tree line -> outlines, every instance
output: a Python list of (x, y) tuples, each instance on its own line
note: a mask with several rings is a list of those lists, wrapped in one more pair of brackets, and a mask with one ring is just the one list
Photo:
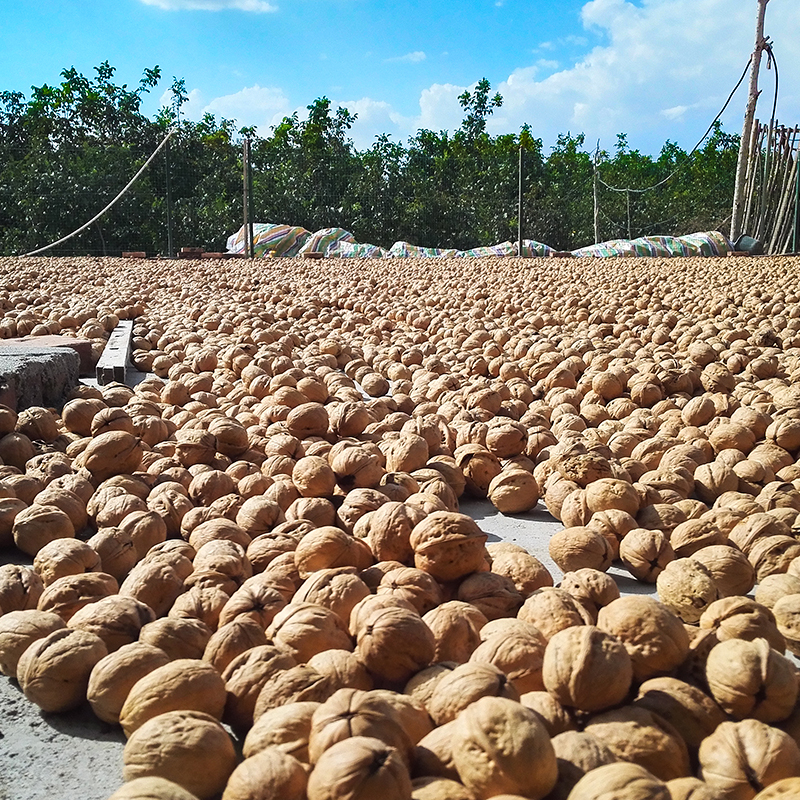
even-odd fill
[(356, 149), (349, 134), (356, 117), (323, 97), (313, 101), (303, 119), (296, 113), (285, 118), (266, 135), (207, 113), (197, 122), (181, 114), (187, 97), (184, 81), (174, 79), (170, 89), (171, 102), (151, 118), (142, 112), (143, 98), (161, 82), (161, 68), (146, 69), (135, 88), (116, 82), (116, 69), (104, 61), (89, 78), (70, 68), (62, 71), (60, 84), (33, 87), (29, 96), (17, 91), (0, 91), (0, 254), (23, 253), (63, 237), (104, 209), (153, 152), (170, 129), (176, 133), (135, 186), (111, 211), (79, 236), (49, 253), (119, 253), (127, 249), (166, 254), (170, 220), (174, 244), (219, 250), (242, 223), (242, 139), (251, 138), (254, 219), (296, 225), (312, 230), (333, 226), (349, 230), (357, 240), (388, 247), (398, 239), (420, 245), (463, 249), (517, 239), (520, 154), (522, 148), (523, 236), (565, 251), (593, 243), (597, 224), (600, 240), (721, 229), (730, 214), (739, 136), (726, 134), (717, 122), (701, 146), (690, 154), (668, 140), (656, 158), (631, 148), (621, 133), (612, 152), (589, 149), (583, 134), (562, 134), (547, 154), (532, 125), (524, 125), (518, 133), (489, 135), (486, 122), (503, 101), (485, 78), (459, 98), (465, 117), (456, 132), (420, 130), (405, 143), (380, 134), (368, 149)]

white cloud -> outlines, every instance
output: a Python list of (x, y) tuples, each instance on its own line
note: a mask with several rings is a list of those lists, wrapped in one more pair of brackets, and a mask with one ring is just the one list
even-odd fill
[[(197, 121), (207, 112), (220, 119), (224, 118), (236, 121), (237, 127), (252, 126), (257, 127), (261, 136), (269, 136), (270, 127), (277, 124), (286, 116), (291, 114), (293, 110), (287, 97), (281, 89), (254, 85), (228, 95), (218, 97), (207, 102), (198, 88), (188, 92), (188, 101), (181, 107), (181, 117)], [(170, 107), (172, 102), (172, 94), (167, 90), (160, 98), (160, 105)]]
[(264, 13), (277, 11), (277, 6), (273, 5), (265, 0), (139, 0), (145, 4), (150, 5), (169, 11), (195, 10), (214, 11), (234, 10), (259, 13)]
[(662, 116), (670, 120), (682, 119), (690, 108), (690, 106), (680, 105), (668, 109), (664, 109), (660, 112)]
[[(752, 51), (755, 28), (754, 4), (731, 0), (645, 0), (641, 6), (627, 0), (591, 0), (583, 6), (582, 19), (588, 34), (603, 41), (572, 66), (540, 78), (541, 62), (517, 68), (504, 80), (492, 79), (493, 89), (500, 92), (505, 102), (488, 121), (488, 131), (495, 133), (516, 131), (527, 121), (549, 147), (559, 133), (585, 133), (587, 143), (601, 139), (601, 146), (611, 148), (618, 132), (626, 132), (632, 147), (655, 153), (668, 138), (690, 148), (716, 115), (742, 72)], [(800, 96), (800, 51), (794, 44), (800, 39), (800, 2), (769, 4), (766, 31), (772, 37), (781, 75), (780, 120), (795, 125)], [(463, 117), (456, 98), (466, 87), (433, 85), (421, 93), (418, 127), (455, 129)], [(728, 131), (739, 130), (746, 100), (746, 81), (722, 119)], [(762, 68), (761, 84), (764, 91), (759, 110), (765, 117), (769, 114), (774, 73)], [(552, 52), (562, 45), (544, 41), (538, 49)]]
[(414, 51), (401, 56), (388, 58), (384, 59), (385, 63), (397, 62), (418, 63), (424, 61), (426, 58), (426, 54), (422, 51)]
[(435, 84), (422, 92), (420, 99), (420, 114), (414, 121), (413, 133), (418, 129), (438, 130), (448, 130), (452, 131), (459, 127), (463, 117), (458, 98), (464, 91), (466, 87), (457, 86), (450, 84)]
[(380, 134), (391, 134), (395, 141), (403, 141), (413, 121), (404, 117), (395, 111), (389, 103), (384, 101), (377, 101), (366, 97), (358, 100), (337, 102), (332, 105), (345, 107), (357, 117), (349, 133), (356, 147), (360, 150), (368, 149), (374, 142), (376, 136)]
[(256, 126), (262, 136), (268, 136), (270, 126), (275, 125), (292, 112), (289, 100), (280, 88), (255, 86), (242, 89), (238, 92), (213, 99), (202, 109), (202, 113), (211, 113), (216, 116), (235, 120), (239, 126)]

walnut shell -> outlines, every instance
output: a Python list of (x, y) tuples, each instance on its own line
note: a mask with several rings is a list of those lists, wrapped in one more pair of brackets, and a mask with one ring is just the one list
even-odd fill
[(796, 656), (800, 653), (800, 593), (785, 595), (776, 602), (772, 609), (779, 632), (783, 635), (788, 649)]
[(711, 694), (719, 705), (734, 719), (749, 717), (766, 722), (775, 722), (788, 718), (797, 700), (798, 688), (795, 668), (791, 661), (771, 648), (765, 639), (748, 640), (730, 639), (717, 644), (710, 652), (706, 664), (706, 678)]
[(769, 575), (786, 572), (791, 562), (800, 555), (800, 543), (791, 536), (779, 536), (765, 536), (754, 542), (747, 553), (748, 557), (756, 572), (756, 581), (759, 582)]
[(619, 588), (612, 577), (601, 571), (589, 568), (584, 568), (571, 572), (566, 572), (558, 587), (567, 591), (587, 609), (595, 623), (600, 609), (606, 606), (620, 597)]
[(457, 781), (438, 777), (423, 777), (412, 780), (412, 789), (411, 800), (475, 800), (474, 794)]
[(24, 565), (6, 564), (0, 567), (0, 615), (14, 611), (32, 609), (36, 608), (44, 589), (45, 584), (38, 570)]
[(143, 677), (133, 685), (120, 712), (120, 724), (128, 737), (145, 723), (152, 718), (170, 711), (195, 711), (207, 714), (216, 719), (221, 719), (226, 699), (225, 684), (222, 678), (209, 663), (193, 659), (177, 659), (157, 668)]
[(544, 587), (553, 585), (553, 578), (548, 570), (540, 560), (523, 549), (495, 551), (491, 544), (487, 548), (491, 554), (492, 562), (492, 572), (508, 578), (513, 582), (517, 590), (525, 599), (538, 589)]
[(748, 594), (752, 590), (755, 583), (755, 571), (746, 556), (737, 548), (723, 544), (707, 546), (695, 551), (690, 557), (702, 564), (709, 572), (718, 590), (720, 597), (725, 597)]
[(661, 531), (636, 528), (627, 533), (620, 544), (620, 558), (625, 566), (636, 579), (648, 583), (655, 583), (658, 576), (663, 570), (675, 557), (674, 552), (667, 538)]
[(275, 797), (284, 800), (305, 800), (308, 777), (306, 769), (298, 759), (277, 747), (267, 747), (238, 765), (231, 774), (222, 796), (222, 800), (270, 800)]
[(385, 574), (378, 585), (376, 592), (377, 596), (392, 596), (407, 600), (417, 611), (421, 616), (441, 604), (443, 598), (441, 587), (429, 572), (410, 567), (401, 567)]
[(90, 674), (95, 665), (107, 654), (106, 646), (98, 636), (88, 632), (61, 628), (33, 642), (18, 659), (16, 676), (26, 698), (48, 712), (62, 712), (77, 707), (85, 700)]
[(268, 638), (273, 641), (278, 648), (292, 657), (298, 663), (305, 663), (314, 655), (328, 649), (353, 650), (353, 645), (350, 635), (345, 624), (337, 614), (323, 606), (311, 603), (294, 603), (287, 606), (275, 616), (267, 632)]
[(289, 669), (276, 672), (268, 678), (257, 698), (253, 716), (256, 723), (263, 714), (277, 707), (297, 702), (324, 702), (331, 694), (330, 680), (308, 665), (300, 664)]
[(593, 626), (585, 625), (565, 629), (551, 636), (544, 653), (542, 676), (545, 688), (563, 705), (588, 711), (595, 711), (612, 706), (620, 702), (627, 696), (633, 676), (632, 660), (622, 643), (615, 637)]
[(470, 657), (470, 662), (490, 664), (499, 668), (506, 674), (520, 695), (529, 692), (544, 689), (542, 674), (544, 654), (547, 643), (543, 636), (536, 629), (532, 628), (524, 632), (520, 630), (506, 632), (500, 631), (486, 638), (482, 642), (473, 652)]
[(452, 581), (481, 569), (485, 556), (485, 543), (488, 537), (469, 516), (455, 512), (440, 511), (432, 513), (415, 526), (410, 537), (410, 543), (414, 553), (416, 567), (430, 574), (439, 581)]
[(523, 601), (522, 597), (510, 579), (492, 572), (479, 572), (465, 578), (458, 587), (457, 599), (475, 606), (490, 620), (515, 616)]
[(710, 604), (718, 599), (719, 593), (710, 572), (701, 563), (688, 558), (679, 558), (669, 563), (657, 577), (656, 586), (661, 602), (671, 610), (685, 623), (696, 623)]
[(69, 628), (84, 630), (99, 636), (105, 644), (109, 653), (113, 653), (124, 645), (134, 642), (139, 638), (141, 628), (146, 624), (155, 620), (154, 612), (146, 605), (135, 599), (118, 595), (112, 595), (85, 606), (74, 613), (67, 624)]
[(45, 589), (38, 601), (37, 608), (43, 611), (51, 611), (58, 614), (66, 623), (76, 611), (88, 604), (117, 593), (119, 588), (117, 581), (110, 575), (103, 572), (92, 572), (78, 575), (68, 575), (57, 579)]
[(557, 759), (559, 778), (550, 796), (555, 800), (566, 800), (570, 792), (581, 778), (588, 772), (602, 765), (616, 762), (617, 758), (606, 745), (590, 732), (566, 731), (552, 738), (552, 743)]
[(33, 557), (48, 543), (61, 538), (74, 538), (75, 530), (72, 522), (66, 513), (53, 505), (42, 505), (35, 503), (21, 510), (15, 515), (12, 530), (14, 542), (19, 549), (28, 555)]
[(777, 627), (774, 615), (770, 609), (752, 600), (748, 597), (735, 596), (720, 599), (709, 606), (700, 618), (700, 628), (714, 631), (718, 640), (723, 641), (734, 638), (751, 641), (756, 638), (765, 638), (775, 650), (781, 653), (785, 651), (785, 642)]
[(341, 529), (331, 525), (324, 525), (308, 533), (298, 544), (294, 554), (295, 563), (302, 578), (305, 579), (315, 571), (345, 566), (362, 569), (372, 564), (372, 555), (365, 543)]
[(523, 705), (537, 713), (552, 738), (566, 731), (575, 731), (579, 729), (576, 720), (577, 715), (574, 710), (563, 705), (546, 691), (536, 691), (524, 693), (519, 700)]
[(65, 628), (65, 621), (56, 614), (35, 609), (9, 611), (0, 617), (0, 673), (7, 676), (16, 677), (17, 667), (19, 659), (28, 647), (34, 642), (57, 630)]
[(590, 625), (593, 621), (591, 616), (582, 605), (565, 590), (556, 588), (545, 587), (537, 590), (527, 598), (517, 615), (520, 620), (532, 623), (548, 640), (557, 632), (570, 627), (580, 625)]
[(720, 724), (713, 733), (702, 742), (699, 751), (699, 777), (725, 797), (734, 800), (750, 800), (760, 791), (781, 779), (798, 776), (800, 772), (800, 748), (789, 735), (758, 720), (747, 719), (739, 722), (726, 721)]
[(197, 800), (197, 796), (172, 781), (158, 777), (141, 777), (128, 781), (109, 798), (109, 800)]
[(726, 720), (726, 714), (712, 698), (696, 686), (672, 677), (656, 677), (643, 682), (639, 688), (639, 692), (633, 705), (644, 708), (657, 715), (672, 725), (680, 734), (690, 749), (696, 751), (703, 739), (712, 733), (720, 723)]
[(437, 682), (426, 707), (437, 726), (453, 720), (469, 705), (480, 697), (489, 696), (502, 696), (514, 700), (519, 700), (519, 693), (505, 673), (498, 667), (489, 663), (471, 662), (459, 665)]
[(632, 762), (647, 769), (654, 775), (664, 781), (690, 775), (690, 765), (687, 747), (679, 733), (664, 719), (642, 707), (625, 706), (593, 716), (585, 730), (600, 739), (622, 761)]
[(400, 502), (388, 502), (360, 518), (354, 527), (355, 536), (365, 539), (377, 561), (398, 561), (404, 564), (413, 563), (414, 553), (410, 543), (410, 536), (413, 529), (426, 516), (418, 509)]
[(679, 618), (666, 607), (650, 596), (631, 595), (619, 598), (600, 610), (597, 624), (599, 628), (619, 638), (631, 657), (635, 679), (639, 681), (670, 672), (683, 662), (689, 651), (689, 637)]
[(220, 723), (213, 717), (201, 712), (186, 710), (175, 710), (160, 714), (147, 721), (130, 736), (123, 752), (123, 776), (128, 782), (141, 777), (161, 777), (178, 784), (200, 800), (210, 800), (223, 790), (237, 763), (236, 753), (230, 737)]
[(504, 469), (491, 480), (487, 488), (487, 496), (494, 507), (503, 514), (521, 514), (531, 510), (537, 505), (540, 495), (540, 489), (534, 476), (530, 472), (516, 468), (514, 469)]
[(119, 724), (119, 715), (130, 690), (137, 681), (157, 668), (169, 663), (169, 656), (160, 648), (141, 642), (134, 642), (122, 646), (116, 651), (107, 655), (96, 664), (90, 675), (87, 691), (87, 698), (96, 716), (103, 721), (114, 725)]
[(399, 751), (404, 760), (409, 764), (413, 743), (402, 725), (398, 714), (379, 692), (344, 688), (335, 692), (315, 711), (311, 721), (309, 740), (309, 759), (312, 764), (317, 763), (324, 752), (336, 743), (355, 736), (368, 736), (382, 741)]
[(555, 753), (548, 734), (536, 714), (515, 701), (502, 697), (482, 697), (467, 707), (453, 723), (452, 734), (453, 760), (462, 783), (479, 798), (487, 798), (505, 793), (522, 795), (533, 800), (544, 798), (556, 785), (558, 770)]
[(587, 772), (575, 785), (570, 794), (570, 800), (639, 800), (645, 798), (649, 800), (672, 800), (666, 784), (646, 769), (636, 764), (623, 762), (603, 765)]
[(184, 590), (184, 581), (192, 573), (192, 562), (180, 553), (148, 556), (131, 569), (119, 589), (120, 594), (134, 598), (144, 603), (152, 608), (157, 617), (165, 615), (170, 609), (178, 597)]
[(386, 800), (408, 800), (411, 795), (411, 781), (407, 766), (396, 749), (377, 739), (367, 737), (355, 736), (336, 743), (322, 754), (309, 778), (308, 785), (308, 800), (355, 800), (362, 797), (380, 797)]
[(553, 534), (549, 543), (549, 553), (552, 559), (563, 572), (569, 572), (584, 568), (589, 568), (605, 571), (611, 566), (613, 555), (612, 547), (604, 536), (591, 528), (582, 526), (567, 527)]
[(237, 731), (246, 731), (252, 726), (254, 710), (258, 696), (265, 683), (278, 671), (289, 669), (297, 664), (292, 657), (270, 644), (264, 644), (246, 651), (231, 661), (222, 674), (226, 696), (222, 720)]
[(208, 640), (203, 652), (202, 658), (213, 665), (221, 674), (231, 661), (246, 651), (257, 646), (267, 644), (266, 634), (263, 628), (252, 618), (245, 616), (234, 617), (231, 622), (219, 627)]
[(322, 703), (307, 701), (305, 702), (296, 702), (274, 708), (262, 714), (247, 733), (243, 746), (243, 755), (248, 758), (269, 747), (277, 747), (303, 762), (308, 762), (308, 745), (312, 716)]
[(435, 642), (433, 634), (418, 614), (400, 607), (377, 608), (366, 617), (356, 632), (356, 654), (372, 675), (377, 685), (390, 687), (405, 684), (413, 674), (430, 664), (434, 656)]
[(58, 578), (69, 575), (95, 571), (102, 571), (101, 560), (97, 552), (88, 544), (76, 539), (63, 538), (54, 540), (42, 547), (36, 555), (33, 564), (36, 571), (41, 577), (44, 585), (48, 585)]
[[(800, 577), (789, 573), (778, 573), (766, 577), (759, 584), (755, 592), (755, 598), (756, 602), (772, 610), (777, 602), (785, 596), (800, 593)], [(738, 594), (747, 594), (747, 592), (741, 592)]]
[(436, 727), (420, 741), (415, 749), (413, 761), (415, 777), (422, 776), (432, 776), (441, 777), (453, 780), (460, 780), (453, 759), (453, 749), (452, 732), (455, 725), (455, 720)]

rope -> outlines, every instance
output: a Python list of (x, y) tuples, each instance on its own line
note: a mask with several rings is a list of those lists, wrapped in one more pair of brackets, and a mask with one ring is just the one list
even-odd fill
[(117, 195), (113, 200), (94, 217), (83, 225), (71, 233), (52, 243), (24, 254), (23, 257), (33, 256), (48, 250), (67, 241), (85, 230), (97, 221), (119, 201), (122, 197), (138, 179), (154, 159), (175, 132), (174, 128), (167, 135), (152, 154), (123, 189)]
[[(740, 78), (734, 88), (729, 95), (722, 108), (711, 123), (702, 137), (688, 154), (687, 159), (697, 151), (727, 108), (736, 92), (738, 90), (746, 76), (752, 59), (752, 54), (746, 65)], [(673, 178), (682, 168), (684, 164), (681, 164), (666, 177), (657, 183), (649, 187), (638, 189), (619, 188), (609, 185), (598, 176), (598, 182), (611, 191), (622, 193), (634, 193), (639, 194), (648, 192), (660, 187)], [(772, 58), (771, 51), (771, 47), (767, 50)], [(776, 66), (776, 78), (777, 76), (777, 64)]]

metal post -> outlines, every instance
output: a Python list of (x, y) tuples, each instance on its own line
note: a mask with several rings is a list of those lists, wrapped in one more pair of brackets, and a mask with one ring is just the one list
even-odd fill
[(519, 152), (518, 187), (518, 256), (523, 257), (523, 207), (523, 145), (520, 143)]
[(171, 163), (170, 154), (171, 142), (168, 141), (166, 147), (166, 211), (167, 233), (167, 256), (171, 259), (174, 255), (173, 225), (172, 210), (171, 173)]
[(245, 250), (245, 256), (248, 258), (253, 258), (252, 233), (250, 214), (250, 182), (249, 178), (250, 148), (250, 142), (249, 138), (245, 138), (243, 142), (243, 227)]
[(594, 233), (594, 244), (600, 243), (599, 226), (599, 177), (597, 168), (599, 152), (599, 140), (595, 154), (594, 161), (593, 184), (593, 201), (594, 207), (593, 211)]
[(762, 53), (768, 41), (764, 38), (764, 21), (766, 6), (769, 0), (758, 0), (755, 48), (751, 58), (751, 68), (748, 99), (741, 138), (737, 165), (732, 213), (730, 237), (734, 243), (741, 233), (742, 206), (748, 150), (747, 144), (750, 140), (757, 102), (759, 94), (758, 79)]

